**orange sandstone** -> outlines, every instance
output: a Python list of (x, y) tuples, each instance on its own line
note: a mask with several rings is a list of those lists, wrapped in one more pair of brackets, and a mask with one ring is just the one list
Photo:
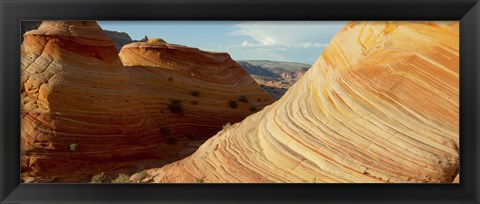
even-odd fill
[(218, 133), (206, 142), (191, 156), (163, 167), (148, 170), (144, 182), (196, 182), (200, 179), (204, 182), (262, 182), (283, 183), (287, 182), (330, 183), (448, 183), (453, 181), (459, 170), (459, 39), (458, 22), (441, 23), (419, 22), (353, 22), (346, 25), (332, 40), (322, 55), (303, 77), (278, 101), (242, 121)]
[[(192, 142), (208, 138), (222, 129), (223, 124), (240, 121), (251, 113), (250, 108), (254, 107), (259, 110), (274, 100), (261, 89), (247, 73), (225, 53), (212, 53), (189, 47), (167, 44), (161, 40), (151, 40), (147, 43), (134, 43), (123, 47), (119, 59), (113, 42), (94, 21), (45, 21), (38, 29), (26, 33), (22, 48), (21, 73), (22, 129), (22, 177), (25, 182), (69, 182), (88, 181), (92, 175), (104, 172), (113, 174), (121, 172), (133, 172), (148, 167), (156, 167), (184, 156), (179, 154)], [(237, 100), (241, 95), (250, 99), (248, 103), (238, 103), (238, 108), (233, 109), (228, 106), (228, 100)]]

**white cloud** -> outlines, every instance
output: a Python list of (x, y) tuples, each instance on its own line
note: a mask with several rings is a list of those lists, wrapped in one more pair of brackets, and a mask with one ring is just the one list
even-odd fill
[(245, 22), (234, 25), (234, 30), (228, 34), (233, 35), (238, 35), (249, 36), (251, 37), (260, 44), (265, 45), (281, 44), (286, 45), (293, 45), (301, 43), (317, 43), (328, 44), (331, 38), (344, 24), (343, 22), (300, 22), (292, 21), (277, 23), (273, 21), (255, 21), (251, 22)]
[(346, 22), (304, 21), (284, 21), (280, 22), (272, 21), (259, 22), (258, 20), (253, 22), (243, 22), (233, 25), (233, 30), (227, 35), (235, 36), (240, 40), (233, 44), (221, 46), (220, 49), (224, 49), (231, 53), (240, 54), (243, 59), (248, 58), (254, 59), (269, 58), (273, 60), (294, 61), (313, 62), (328, 45), (332, 37), (344, 26)]
[(314, 47), (326, 47), (329, 45), (326, 43), (319, 43), (307, 42), (303, 42), (302, 44), (301, 42), (301, 47), (305, 48)]
[(230, 35), (241, 36), (248, 36), (257, 42), (253, 43), (244, 40), (243, 43), (238, 46), (243, 47), (259, 47), (263, 46), (266, 47), (275, 45), (278, 46), (302, 48), (317, 47), (326, 47), (328, 44), (331, 38), (344, 24), (344, 22), (296, 22), (292, 21), (286, 22), (245, 22), (234, 25), (234, 30), (228, 34)]
[(246, 40), (239, 45), (234, 45), (224, 46), (222, 47), (231, 48), (243, 48), (261, 50), (270, 50), (287, 51), (288, 49), (297, 48), (323, 48), (329, 45), (324, 43), (305, 42), (301, 42), (293, 44), (285, 43), (270, 43), (266, 44), (262, 43), (253, 43)]

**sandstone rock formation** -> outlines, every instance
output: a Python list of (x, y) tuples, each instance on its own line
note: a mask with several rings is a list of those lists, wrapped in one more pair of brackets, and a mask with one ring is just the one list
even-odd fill
[[(25, 182), (69, 182), (88, 181), (92, 175), (102, 172), (113, 174), (137, 171), (144, 168), (160, 166), (177, 158), (184, 148), (189, 147), (189, 143), (208, 138), (221, 130), (223, 125), (228, 122), (237, 122), (273, 101), (271, 97), (261, 89), (247, 73), (225, 53), (211, 53), (188, 47), (168, 44), (164, 42), (136, 43), (124, 46), (119, 59), (113, 40), (93, 21), (45, 21), (38, 29), (25, 33), (21, 51), (22, 57), (21, 63), (22, 139), (22, 177)], [(230, 107), (230, 99), (237, 104), (235, 108)], [(239, 98), (249, 99), (242, 103)]]
[[(104, 30), (106, 33), (113, 41), (118, 52), (123, 46), (124, 45), (133, 42), (131, 38), (128, 34), (124, 32), (114, 31)], [(32, 30), (36, 30), (42, 23), (42, 21), (23, 21), (21, 22), (21, 26), (22, 42), (23, 40), (23, 35), (27, 32)]]
[(201, 146), (193, 155), (159, 169), (149, 169), (144, 182), (294, 182), (360, 183), (453, 182), (459, 168), (459, 41), (458, 22), (442, 23), (420, 22), (353, 22), (346, 25), (333, 39), (322, 55), (310, 69), (280, 100), (214, 136)]
[(23, 41), (23, 34), (27, 32), (28, 31), (37, 29), (41, 24), (43, 22), (39, 21), (22, 21), (21, 23), (21, 27), (22, 43)]

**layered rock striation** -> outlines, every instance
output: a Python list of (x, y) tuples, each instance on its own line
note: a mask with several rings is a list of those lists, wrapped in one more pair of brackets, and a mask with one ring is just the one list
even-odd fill
[(331, 183), (448, 183), (453, 181), (459, 170), (459, 39), (458, 22), (441, 23), (419, 22), (353, 22), (346, 25), (332, 40), (322, 55), (303, 77), (278, 101), (242, 121), (220, 132), (208, 140), (191, 156), (160, 168), (148, 170), (144, 182), (227, 182), (282, 183), (286, 182)]
[[(21, 74), (22, 128), (22, 177), (25, 182), (69, 182), (88, 181), (92, 175), (104, 172), (114, 174), (120, 172), (134, 172), (144, 168), (160, 166), (186, 155), (179, 155), (190, 143), (210, 137), (220, 130), (224, 124), (237, 122), (274, 100), (260, 88), (248, 74), (225, 53), (213, 53), (183, 46), (170, 45), (163, 42), (135, 43), (125, 46), (119, 58), (113, 41), (94, 21), (46, 21), (36, 30), (26, 32), (22, 46)], [(234, 109), (229, 105), (230, 99), (237, 104)]]

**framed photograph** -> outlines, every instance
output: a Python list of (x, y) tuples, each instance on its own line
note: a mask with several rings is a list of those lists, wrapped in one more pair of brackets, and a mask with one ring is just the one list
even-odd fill
[(478, 0), (405, 1), (250, 1), (107, 1), (5, 1), (0, 4), (1, 21), (0, 184), (0, 203), (479, 203), (479, 95), (480, 5)]

